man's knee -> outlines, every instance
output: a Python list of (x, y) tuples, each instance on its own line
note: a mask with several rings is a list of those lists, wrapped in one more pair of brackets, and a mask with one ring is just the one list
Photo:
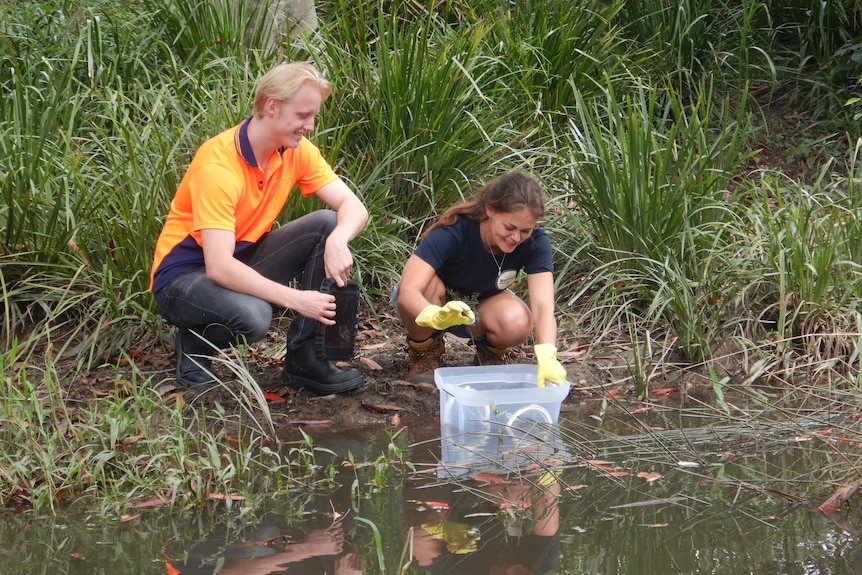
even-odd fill
[(333, 210), (318, 210), (308, 215), (313, 216), (320, 227), (322, 233), (327, 236), (334, 230), (337, 224), (337, 213)]
[(236, 332), (246, 339), (248, 343), (256, 342), (264, 338), (268, 333), (272, 320), (272, 305), (261, 299), (256, 299), (256, 301), (252, 301), (247, 304), (238, 318), (238, 324), (236, 327)]

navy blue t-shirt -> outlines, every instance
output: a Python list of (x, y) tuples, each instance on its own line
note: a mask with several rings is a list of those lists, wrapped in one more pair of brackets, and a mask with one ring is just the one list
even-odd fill
[(530, 237), (516, 247), (512, 253), (491, 255), (483, 244), (480, 234), (480, 223), (460, 215), (454, 224), (437, 227), (431, 231), (417, 247), (414, 253), (431, 266), (447, 287), (465, 294), (478, 294), (479, 300), (503, 291), (497, 285), (497, 279), (501, 272), (509, 271), (516, 274), (523, 269), (527, 274), (553, 272), (553, 253), (549, 237), (542, 228), (536, 227)]

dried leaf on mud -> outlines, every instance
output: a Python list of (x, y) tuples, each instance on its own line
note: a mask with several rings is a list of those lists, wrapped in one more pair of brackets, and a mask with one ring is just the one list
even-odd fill
[(269, 401), (276, 402), (284, 402), (287, 400), (280, 395), (276, 393), (266, 391), (268, 392), (263, 392), (263, 397)]
[(393, 411), (401, 411), (402, 407), (394, 405), (388, 404), (372, 404), (363, 402), (362, 406), (370, 410), (383, 413), (387, 413)]
[(370, 358), (364, 357), (359, 357), (359, 361), (366, 367), (373, 370), (383, 370), (382, 366), (378, 363)]

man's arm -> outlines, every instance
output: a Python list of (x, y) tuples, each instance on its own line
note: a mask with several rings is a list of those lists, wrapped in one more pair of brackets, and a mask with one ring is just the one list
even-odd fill
[(324, 260), (326, 275), (334, 279), (339, 287), (343, 287), (349, 277), (353, 262), (353, 257), (348, 246), (349, 242), (357, 236), (366, 225), (368, 218), (367, 210), (355, 193), (339, 178), (336, 179), (320, 188), (315, 193), (324, 203), (337, 212), (337, 225), (326, 241)]

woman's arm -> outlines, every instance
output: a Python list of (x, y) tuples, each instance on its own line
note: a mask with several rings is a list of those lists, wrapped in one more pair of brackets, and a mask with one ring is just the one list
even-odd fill
[(528, 274), (527, 279), (529, 301), (534, 323), (536, 344), (549, 344), (556, 345), (557, 339), (557, 324), (555, 316), (555, 298), (553, 274), (549, 271), (535, 274)]

